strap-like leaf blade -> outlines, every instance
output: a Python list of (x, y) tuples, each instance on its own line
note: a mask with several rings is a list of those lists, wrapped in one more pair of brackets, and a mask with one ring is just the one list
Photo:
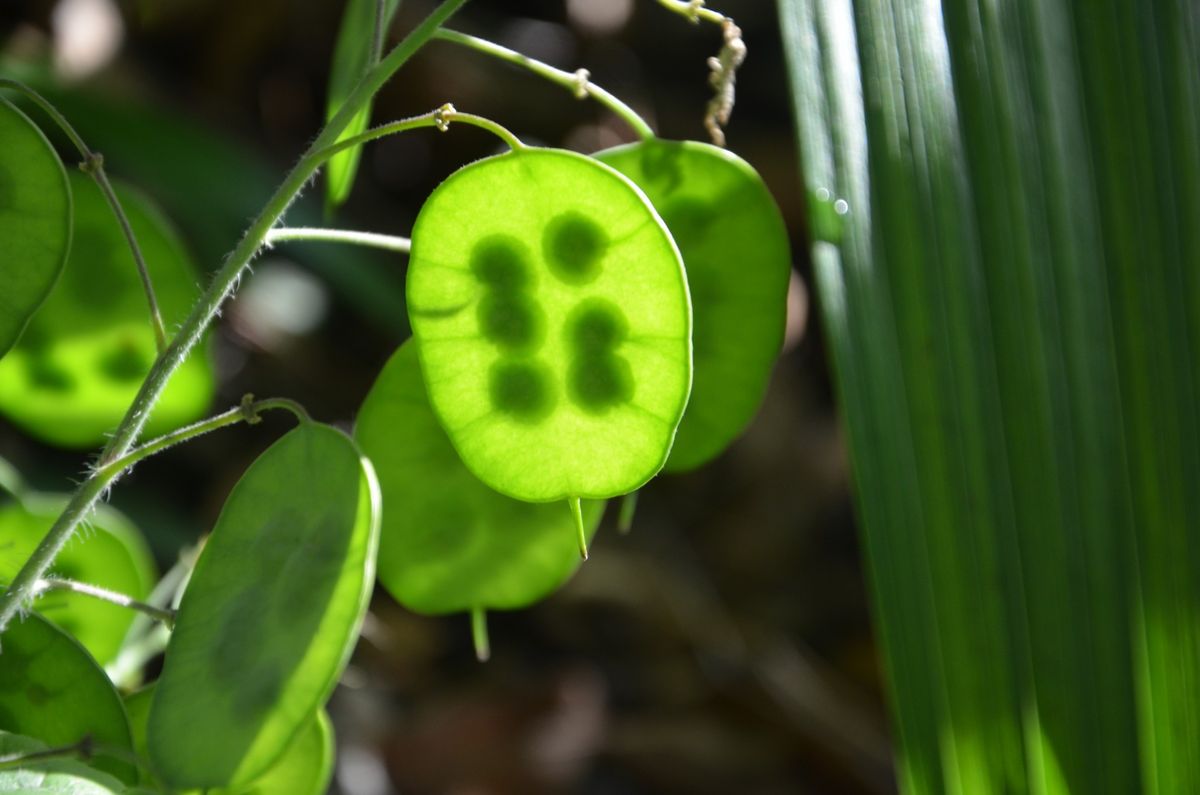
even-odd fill
[(848, 429), (879, 627), (895, 710), (902, 784), (906, 792), (1191, 792), (1200, 788), (1200, 726), (1193, 706), (1200, 697), (1200, 589), (1197, 585), (1200, 451), (1200, 345), (1200, 159), (1196, 148), (1200, 84), (1195, 80), (1200, 24), (1187, 4), (1021, 0), (1006, 4), (901, 0), (780, 0), (808, 193), (835, 210), (815, 213), (813, 260)]

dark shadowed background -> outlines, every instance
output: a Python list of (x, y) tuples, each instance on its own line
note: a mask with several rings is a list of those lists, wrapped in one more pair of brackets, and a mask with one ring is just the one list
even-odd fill
[[(787, 346), (760, 414), (745, 436), (716, 462), (688, 476), (658, 478), (643, 492), (632, 535), (617, 535), (610, 510), (588, 562), (560, 593), (530, 610), (490, 616), (493, 659), (483, 666), (475, 661), (466, 616), (433, 618), (410, 614), (378, 589), (356, 655), (330, 705), (341, 749), (335, 789), (348, 795), (399, 793), (864, 793), (893, 791), (889, 744), (849, 494), (848, 467), (817, 318), (809, 317), (806, 228), (779, 32), (772, 2), (713, 3), (738, 21), (750, 51), (740, 75), (728, 145), (757, 168), (777, 198), (792, 236), (795, 270)], [(35, 74), (92, 146), (105, 153), (110, 175), (138, 185), (162, 203), (204, 269), (212, 270), (323, 121), (326, 78), (342, 2), (186, 0), (1, 2), (0, 69), (16, 76)], [(264, 254), (212, 335), (220, 385), (214, 410), (234, 404), (246, 393), (295, 397), (316, 417), (348, 428), (377, 371), (408, 332), (403, 312), (404, 257), (317, 244), (289, 245)], [(587, 67), (594, 81), (630, 102), (666, 138), (702, 138), (709, 57), (721, 46), (717, 27), (691, 25), (649, 0), (473, 1), (452, 24), (564, 68)], [(433, 42), (393, 79), (376, 102), (376, 121), (414, 115), (444, 104), (493, 118), (528, 141), (588, 152), (633, 139), (619, 119), (528, 73), (443, 42)], [(111, 497), (146, 532), (163, 566), (210, 527), (228, 491), (250, 461), (288, 426), (270, 417), (261, 426), (220, 431), (144, 463)], [(406, 235), (425, 195), (457, 167), (495, 151), (494, 138), (460, 125), (447, 134), (423, 130), (386, 139), (367, 148), (352, 197), (329, 225)], [(66, 491), (85, 467), (88, 454), (45, 447), (0, 420), (0, 451), (40, 490)], [(287, 216), (290, 224), (322, 223), (319, 184)], [(431, 0), (403, 0), (392, 41), (433, 8)]]

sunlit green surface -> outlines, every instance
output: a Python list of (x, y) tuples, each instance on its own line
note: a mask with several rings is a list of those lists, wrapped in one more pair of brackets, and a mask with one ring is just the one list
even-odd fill
[[(264, 774), (246, 786), (229, 789), (217, 788), (208, 790), (204, 795), (322, 795), (326, 792), (332, 776), (335, 751), (333, 729), (326, 712), (321, 708)], [(144, 758), (148, 759), (147, 727), (155, 686), (151, 684), (127, 696), (124, 702), (128, 714), (135, 750)], [(189, 795), (198, 795), (198, 791), (189, 791)], [(151, 783), (144, 779), (143, 784)]]
[(693, 346), (694, 368), (692, 392), (665, 469), (681, 472), (697, 467), (720, 453), (748, 425), (762, 400), (782, 344), (791, 262), (787, 231), (773, 198), (754, 169), (735, 154), (705, 143), (648, 140), (600, 152), (593, 156), (631, 178), (646, 194), (664, 220), (684, 259), (693, 313)]
[[(115, 509), (104, 506), (90, 518), (87, 531), (76, 534), (57, 557), (49, 575), (95, 585), (139, 599), (148, 593), (155, 579), (155, 566), (145, 541), (135, 526)], [(134, 617), (133, 611), (88, 596), (56, 590), (47, 592), (33, 604), (41, 614), (72, 635), (103, 665), (113, 659)], [(0, 582), (9, 582), (41, 541), (61, 512), (68, 498), (49, 495), (24, 495), (21, 502), (0, 500)]]
[[(99, 743), (129, 752), (132, 748), (129, 727), (121, 700), (104, 672), (78, 642), (33, 612), (23, 620), (11, 624), (0, 637), (0, 730), (32, 737), (52, 747), (70, 745), (88, 736)], [(130, 783), (136, 780), (136, 769), (126, 760), (107, 755), (98, 755), (94, 767)]]
[(155, 769), (177, 788), (242, 787), (262, 775), (305, 726), (330, 693), (354, 645), (373, 582), (379, 516), (377, 487), (371, 470), (348, 437), (331, 427), (306, 422), (279, 440), (259, 457), (234, 488), (202, 553), (182, 602), (150, 711), (148, 745)]
[[(417, 359), (415, 346), (410, 340), (396, 352), (380, 374), (358, 414), (354, 435), (378, 473), (383, 506), (378, 572), (379, 579), (398, 602), (416, 611), (433, 614), (466, 611), (476, 608), (515, 609), (544, 598), (574, 572), (580, 562), (573, 520), (566, 506), (560, 503), (537, 504), (518, 501), (500, 494), (483, 484), (464, 466), (430, 408)], [(585, 502), (584, 515), (589, 539), (603, 514), (603, 502)]]
[[(71, 173), (70, 182), (75, 204), (75, 237), (64, 273), (18, 343), (0, 363), (0, 411), (21, 428), (46, 441), (63, 446), (84, 447), (99, 445), (123, 417), (157, 353), (145, 295), (121, 228), (96, 185), (84, 174)], [(133, 190), (117, 185), (117, 190), (145, 256), (168, 331), (180, 323), (199, 294), (198, 276), (173, 230), (146, 198)], [(198, 418), (209, 405), (214, 388), (212, 371), (203, 350), (194, 352), (174, 376), (151, 415), (146, 433), (157, 434)]]
[(20, 111), (0, 98), (0, 245), (0, 357), (4, 356), (18, 339), (29, 320), (47, 296), (62, 270), (70, 247), (72, 202), (62, 164), (41, 131)]
[(820, 206), (813, 263), (852, 455), (879, 634), (894, 708), (901, 788), (908, 793), (1200, 793), (1200, 543), (1200, 223), (1200, 60), (1200, 22), (1193, 3), (1042, 0), (917, 2), (893, 0), (780, 0), (808, 193), (843, 209), (837, 225)]
[(549, 501), (571, 496), (605, 498), (635, 489), (659, 471), (668, 454), (691, 384), (691, 314), (680, 257), (663, 224), (641, 193), (615, 171), (583, 156), (557, 150), (529, 149), (482, 160), (457, 171), (428, 198), (415, 223), (408, 279), (409, 313), (432, 406), (469, 470), (494, 489), (521, 500)]

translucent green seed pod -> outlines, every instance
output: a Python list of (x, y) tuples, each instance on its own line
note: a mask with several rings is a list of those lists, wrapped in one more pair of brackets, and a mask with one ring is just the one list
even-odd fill
[(521, 500), (537, 502), (582, 497), (604, 499), (638, 488), (661, 469), (670, 449), (691, 386), (691, 310), (680, 255), (659, 217), (640, 190), (618, 172), (589, 158), (559, 150), (524, 148), (465, 166), (441, 184), (425, 203), (415, 223), (408, 279), (408, 308), (432, 407), (467, 467), (493, 489)]
[(149, 713), (148, 746), (154, 767), (166, 782), (179, 789), (243, 786), (264, 775), (327, 699), (353, 648), (372, 588), (378, 536), (379, 500), (374, 474), (351, 440), (335, 428), (307, 421), (268, 448), (243, 475), (229, 497), (199, 559), (183, 599)]
[[(0, 362), (0, 411), (19, 427), (42, 440), (67, 447), (89, 447), (102, 443), (123, 417), (157, 355), (145, 293), (120, 225), (92, 179), (76, 172), (69, 177), (75, 205), (75, 230), (70, 255), (61, 277), (17, 344)], [(138, 192), (116, 182), (114, 187), (142, 249), (166, 325), (172, 329), (185, 318), (199, 294), (199, 276), (176, 233), (154, 204)], [(203, 350), (195, 350), (178, 369), (152, 411), (145, 432), (152, 435), (172, 430), (199, 417), (209, 405), (215, 387), (212, 369)]]
[[(398, 602), (419, 613), (438, 614), (487, 609), (517, 609), (539, 601), (560, 585), (579, 566), (571, 513), (561, 504), (537, 504), (515, 500), (492, 490), (465, 467), (431, 410), (417, 360), (415, 345), (410, 340), (397, 351), (383, 369), (362, 406), (356, 422), (355, 437), (377, 471), (384, 505), (377, 576)], [(582, 511), (588, 537), (593, 535), (603, 513), (603, 502), (584, 501)]]
[(783, 340), (791, 262), (787, 230), (772, 196), (752, 166), (732, 153), (706, 143), (648, 140), (596, 153), (595, 157), (622, 172), (642, 188), (662, 216), (681, 251), (687, 273), (694, 316), (693, 347), (695, 368), (692, 394), (666, 467), (668, 471), (691, 470), (718, 455), (745, 429), (761, 403)]

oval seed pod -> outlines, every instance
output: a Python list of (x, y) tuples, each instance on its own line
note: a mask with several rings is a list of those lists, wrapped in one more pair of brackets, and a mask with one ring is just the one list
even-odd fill
[[(104, 671), (77, 641), (34, 612), (21, 621), (13, 621), (0, 637), (0, 730), (31, 737), (52, 747), (71, 745), (88, 736), (100, 744), (132, 752), (130, 730), (121, 700)], [(130, 784), (136, 783), (136, 769), (125, 759), (99, 753), (91, 765)]]
[(691, 381), (691, 315), (686, 282), (677, 249), (650, 204), (631, 182), (606, 166), (574, 153), (547, 149), (522, 149), (469, 164), (444, 181), (427, 200), (415, 221), (408, 277), (408, 309), (431, 405), (466, 466), (487, 485), (514, 498), (536, 502), (575, 497), (606, 498), (636, 489), (662, 468), (686, 403)]
[[(15, 347), (0, 362), (0, 411), (25, 431), (45, 441), (67, 447), (90, 447), (100, 444), (123, 417), (156, 357), (156, 343), (150, 323), (146, 296), (121, 227), (92, 179), (76, 172), (69, 177), (75, 204), (75, 233), (70, 255), (61, 277)], [(199, 295), (198, 276), (176, 233), (154, 205), (136, 191), (114, 184), (146, 260), (167, 329), (173, 328), (182, 321)], [(158, 435), (199, 417), (211, 402), (215, 378), (202, 350), (196, 350), (175, 373), (151, 414), (144, 433)]]
[(14, 106), (0, 98), (0, 239), (3, 243), (0, 252), (0, 358), (17, 342), (30, 319), (49, 294), (65, 264), (71, 244), (72, 201), (62, 163), (39, 128)]
[(625, 174), (643, 190), (664, 219), (682, 254), (690, 289), (693, 312), (694, 377), (691, 397), (665, 468), (669, 471), (691, 470), (718, 455), (745, 429), (760, 405), (783, 341), (791, 260), (786, 228), (774, 199), (752, 166), (729, 151), (705, 143), (648, 140), (600, 152), (593, 156)]
[[(518, 609), (544, 598), (573, 573), (580, 563), (574, 538), (572, 516), (563, 504), (536, 504), (515, 500), (492, 490), (465, 467), (430, 408), (412, 340), (400, 347), (381, 371), (358, 415), (354, 435), (377, 472), (384, 505), (378, 567), (378, 578), (398, 602), (419, 613), (437, 614), (484, 609)], [(603, 502), (585, 501), (581, 507), (588, 536), (593, 535), (603, 512)]]
[(147, 742), (154, 767), (166, 782), (177, 788), (237, 788), (261, 776), (284, 751), (328, 697), (353, 648), (373, 583), (379, 519), (378, 488), (371, 468), (348, 437), (334, 428), (306, 421), (267, 449), (244, 474), (229, 496), (184, 595), (150, 710)]
[[(207, 790), (206, 795), (322, 795), (327, 791), (333, 772), (335, 749), (333, 728), (326, 711), (322, 707), (312, 718), (265, 773), (246, 786), (229, 789), (219, 788)], [(148, 758), (147, 741), (147, 727), (155, 686), (151, 684), (127, 696), (124, 701), (136, 751), (141, 757)], [(151, 785), (153, 780), (148, 776), (143, 776), (142, 784)]]
[[(88, 530), (74, 535), (55, 559), (47, 575), (91, 584), (139, 599), (148, 594), (156, 578), (154, 562), (142, 536), (127, 518), (109, 506), (101, 505), (88, 521)], [(86, 595), (50, 589), (33, 602), (33, 606), (46, 618), (73, 636), (102, 664), (112, 662), (135, 615), (133, 611)], [(10, 502), (0, 506), (0, 582), (10, 581), (44, 537), (66, 504), (68, 496), (27, 494), (18, 502)]]

